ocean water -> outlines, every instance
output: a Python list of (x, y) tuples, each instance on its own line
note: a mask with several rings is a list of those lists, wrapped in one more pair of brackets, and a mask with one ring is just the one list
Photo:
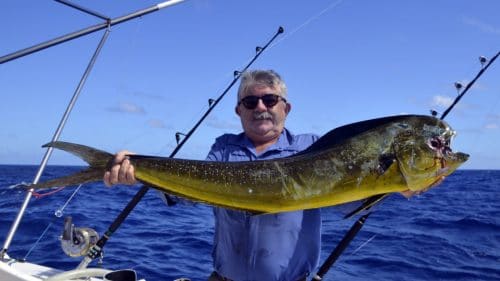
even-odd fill
[[(392, 196), (380, 205), (368, 219), (358, 235), (324, 278), (328, 280), (500, 280), (500, 170), (460, 170), (449, 177), (438, 187), (424, 194), (408, 200), (397, 195)], [(139, 277), (149, 280), (172, 280), (185, 276), (193, 280), (205, 280), (211, 270), (211, 249), (213, 229), (213, 221), (211, 208), (201, 204), (190, 205), (180, 204), (167, 208), (154, 190), (150, 190), (104, 247), (103, 267), (114, 269), (132, 268), (137, 271)], [(93, 228), (102, 234), (140, 187), (120, 186), (108, 189), (101, 184), (83, 185), (69, 202), (76, 187), (67, 188), (57, 193), (38, 199), (33, 198), (9, 249), (9, 256), (17, 258), (25, 258), (29, 261), (63, 269), (74, 269), (82, 259), (66, 257), (60, 246), (59, 237), (62, 231), (64, 217), (71, 215), (76, 226)], [(38, 167), (0, 165), (0, 237), (3, 243), (13, 220), (25, 196), (25, 190), (15, 184), (32, 181)], [(322, 263), (356, 219), (342, 220), (342, 213), (336, 208), (325, 208), (323, 212)], [(49, 177), (65, 175), (79, 168), (50, 166), (45, 174)], [(94, 261), (90, 266), (98, 266), (98, 261)], [(56, 216), (58, 209), (63, 216)]]

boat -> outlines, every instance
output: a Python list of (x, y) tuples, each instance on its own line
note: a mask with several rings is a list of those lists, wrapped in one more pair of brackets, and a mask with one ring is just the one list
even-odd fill
[[(82, 261), (82, 266), (73, 270), (64, 270), (30, 262), (20, 258), (11, 257), (8, 252), (9, 247), (13, 237), (16, 235), (17, 226), (22, 218), (30, 200), (31, 193), (27, 193), (26, 198), (19, 210), (18, 215), (9, 233), (2, 250), (0, 262), (0, 280), (11, 281), (38, 281), (42, 280), (47, 281), (66, 280), (84, 278), (91, 278), (88, 280), (137, 280), (138, 276), (133, 270), (127, 269), (116, 269), (88, 268), (86, 262)], [(87, 246), (91, 246), (95, 240), (90, 239), (93, 235), (92, 231), (85, 229), (79, 229), (73, 226), (72, 222), (68, 222), (65, 229), (60, 230), (61, 233), (65, 233), (70, 237), (61, 241), (64, 250), (70, 253), (79, 249), (75, 244), (71, 242), (75, 238), (69, 238), (78, 231), (84, 231), (82, 235), (90, 238)], [(112, 24), (117, 24), (125, 19), (122, 16), (119, 20), (113, 21), (106, 20), (101, 24), (79, 32), (78, 36), (82, 36), (86, 33), (106, 29)], [(20, 51), (22, 56), (28, 55), (35, 51), (50, 47), (49, 45), (64, 43), (68, 38), (64, 36), (51, 41), (50, 44), (46, 44), (39, 49), (28, 48)], [(35, 178), (34, 182), (38, 181), (48, 160), (50, 152), (44, 158)], [(159, 5), (162, 8), (182, 2), (182, 1), (173, 0), (160, 3)], [(14, 56), (2, 57), (2, 63), (19, 57), (19, 53)], [(180, 144), (187, 139), (184, 134), (177, 135)], [(147, 13), (158, 10), (158, 6), (142, 10)], [(138, 12), (130, 14), (130, 19), (142, 16)], [(95, 15), (98, 15), (81, 7), (72, 6), (76, 8), (85, 10)], [(71, 2), (59, 1), (69, 5)], [(215, 101), (213, 100), (209, 102), (213, 105)], [(56, 132), (56, 137), (60, 134)]]

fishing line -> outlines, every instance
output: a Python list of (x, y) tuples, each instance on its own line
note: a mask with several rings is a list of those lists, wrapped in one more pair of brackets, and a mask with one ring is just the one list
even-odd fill
[(38, 245), (41, 240), (45, 235), (52, 225), (55, 219), (53, 218), (46, 227), (45, 229), (36, 241), (28, 251), (24, 257), (23, 260), (27, 260), (28, 257), (31, 253)]
[(351, 253), (349, 255), (351, 256), (356, 254), (359, 250), (365, 246), (375, 238), (378, 234), (374, 234), (373, 236), (368, 239), (368, 240), (363, 243)]
[(63, 213), (64, 210), (73, 198), (79, 191), (83, 184), (80, 184), (72, 194), (62, 207), (55, 211), (54, 215), (57, 217), (62, 217)]
[(336, 8), (345, 0), (337, 0), (332, 2), (328, 5), (328, 6), (316, 14), (312, 16), (305, 21), (300, 25), (291, 31), (289, 32), (270, 46), (270, 48), (271, 48), (279, 44), (286, 39), (287, 39), (308, 25), (322, 16), (327, 12), (332, 9)]
[[(313, 15), (307, 19), (301, 24), (285, 34), (279, 39), (275, 42), (270, 45), (269, 44), (269, 49), (272, 49), (286, 39), (287, 39), (296, 33), (301, 30), (312, 22), (316, 20), (322, 16), (327, 12), (333, 9), (338, 7), (341, 3), (345, 1), (346, 0), (334, 0), (336, 1), (332, 1), (329, 5), (319, 12)], [(234, 73), (232, 73), (227, 72), (227, 73), (222, 75), (221, 81), (223, 81), (223, 79), (227, 79), (229, 77), (234, 76)], [(248, 62), (249, 61), (245, 61), (241, 63), (243, 64)]]
[[(51, 219), (51, 220), (46, 227), (39, 237), (28, 251), (24, 257), (23, 260), (27, 260), (28, 257), (37, 246), (53, 224), (55, 220), (62, 217), (63, 213), (64, 210), (73, 198), (78, 192), (82, 186), (82, 184), (81, 183), (71, 195), (62, 207), (55, 211), (54, 214), (55, 217)], [(65, 188), (66, 187), (60, 187), (55, 191), (42, 194), (41, 193), (40, 198), (53, 194)], [(39, 197), (38, 197), (34, 194), (35, 197), (39, 198)]]
[(66, 186), (62, 186), (54, 189), (54, 190), (43, 193), (38, 193), (40, 192), (33, 191), (32, 194), (36, 199), (40, 199), (56, 193), (63, 190), (65, 187)]

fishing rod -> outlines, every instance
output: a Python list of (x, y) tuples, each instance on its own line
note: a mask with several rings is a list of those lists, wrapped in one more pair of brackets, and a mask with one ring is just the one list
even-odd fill
[[(70, 101), (51, 140), (56, 142), (61, 134), (72, 110), (95, 63), (110, 32), (111, 26), (130, 20), (134, 18), (154, 12), (166, 7), (182, 2), (183, 0), (176, 0), (166, 1), (151, 7), (138, 11), (129, 14), (115, 19), (110, 19), (96, 12), (69, 2), (65, 0), (54, 0), (61, 3), (89, 14), (107, 20), (104, 23), (62, 36), (7, 55), (0, 58), (0, 64), (2, 64), (56, 45), (99, 30), (107, 28), (101, 39)], [(8, 233), (1, 251), (0, 252), (0, 259), (4, 258), (23, 217), (34, 190), (30, 188), (26, 195), (19, 211)], [(32, 184), (37, 184), (52, 154), (53, 148), (48, 148), (43, 157), (41, 163)]]
[(316, 274), (311, 280), (316, 281), (322, 280), (323, 277), (329, 270), (354, 238), (363, 226), (366, 220), (372, 212), (369, 212), (356, 221), (353, 225), (345, 235), (336, 247), (321, 266)]
[(106, 20), (102, 23), (85, 28), (56, 38), (12, 53), (4, 56), (0, 57), (0, 64), (28, 55), (53, 46), (81, 37), (106, 28), (128, 21), (173, 5), (181, 3), (186, 0), (175, 0), (165, 1), (147, 8), (122, 16), (111, 19), (98, 13), (74, 4), (64, 0), (54, 0), (56, 1), (79, 10)]
[[(360, 217), (351, 227), (325, 261), (320, 267), (318, 271), (311, 279), (311, 281), (321, 281), (325, 275), (342, 254), (352, 241), (361, 229), (372, 212), (370, 210), (369, 212)], [(443, 120), (465, 94), (475, 83), (479, 78), (497, 58), (500, 54), (500, 51), (489, 60), (485, 56), (480, 56), (479, 59), (482, 67), (473, 80), (469, 82), (459, 95), (455, 99), (449, 107), (445, 110), (439, 120)], [(456, 81), (455, 86), (457, 90), (461, 90), (463, 86)], [(434, 116), (438, 115), (436, 111), (432, 110), (431, 113)], [(380, 204), (381, 200), (385, 198), (384, 196), (378, 199), (378, 204)], [(368, 210), (374, 205), (370, 205)]]
[[(482, 66), (481, 70), (480, 70), (472, 81), (467, 84), (467, 85), (462, 92), (457, 96), (453, 102), (444, 112), (440, 118), (442, 121), (458, 102), (472, 86), (476, 81), (489, 67), (497, 58), (500, 54), (500, 50), (496, 55), (492, 57), (486, 65), (484, 65), (488, 60), (486, 57), (482, 56), (479, 57), (479, 60)], [(461, 84), (457, 82), (456, 84), (455, 82), (455, 86), (459, 91), (462, 87)]]
[[(124, 221), (130, 213), (137, 205), (150, 188), (147, 185), (143, 185), (110, 226), (94, 246), (90, 249), (88, 253), (80, 263), (76, 269), (84, 269), (95, 259), (102, 255), (103, 248), (108, 240)], [(284, 32), (284, 28), (280, 26), (277, 31), (267, 43), (262, 47), (256, 47), (256, 53), (247, 65), (240, 71), (234, 71), (234, 78), (222, 93), (216, 100), (209, 99), (209, 107), (205, 113), (187, 134), (176, 132), (176, 138), (178, 142), (176, 147), (168, 157), (173, 158), (180, 149), (205, 119), (213, 109), (228, 92), (239, 79), (242, 73), (246, 71), (277, 37)], [(169, 205), (174, 204), (167, 194), (164, 194)], [(184, 135), (183, 140), (179, 142), (180, 135)]]

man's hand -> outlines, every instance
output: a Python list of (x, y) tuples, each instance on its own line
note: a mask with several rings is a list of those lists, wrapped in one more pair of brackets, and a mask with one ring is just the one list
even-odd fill
[(105, 172), (103, 179), (105, 185), (109, 187), (116, 184), (124, 184), (131, 185), (137, 183), (135, 176), (135, 170), (133, 165), (131, 164), (127, 155), (134, 154), (128, 151), (124, 150), (117, 153), (113, 161), (113, 164), (110, 170)]

